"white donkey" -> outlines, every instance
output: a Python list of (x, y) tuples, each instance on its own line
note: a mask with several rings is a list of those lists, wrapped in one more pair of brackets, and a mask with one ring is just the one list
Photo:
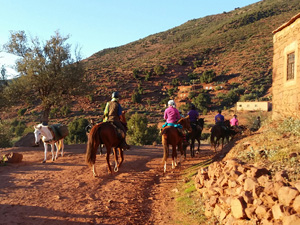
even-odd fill
[[(43, 163), (45, 163), (47, 159), (47, 156), (48, 144), (51, 145), (52, 161), (56, 160), (58, 157), (58, 153), (60, 149), (61, 151), (61, 156), (63, 156), (64, 152), (64, 145), (63, 140), (65, 136), (67, 136), (68, 132), (66, 125), (62, 125), (66, 131), (66, 135), (56, 134), (58, 133), (54, 131), (50, 127), (41, 124), (34, 126), (35, 132), (34, 130), (35, 140), (35, 144), (39, 144), (41, 138), (44, 144), (44, 158)], [(54, 144), (56, 147), (56, 154), (54, 158), (54, 155)]]

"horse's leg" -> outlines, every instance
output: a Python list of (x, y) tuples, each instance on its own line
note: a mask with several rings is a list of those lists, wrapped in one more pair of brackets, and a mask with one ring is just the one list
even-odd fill
[[(55, 160), (57, 160), (59, 151), (60, 150), (60, 146), (59, 141), (54, 144), (56, 148)], [(53, 159), (53, 161), (54, 161), (54, 160)]]
[(98, 175), (96, 171), (95, 164), (93, 164), (92, 167), (93, 176), (96, 177), (98, 177)]
[(116, 148), (113, 148), (114, 157), (115, 161), (114, 170), (116, 172), (118, 172), (118, 166), (119, 168), (118, 161), (118, 155), (116, 151)]
[(118, 148), (121, 159), (121, 160), (118, 167), (120, 168), (122, 163), (123, 163), (124, 159), (124, 153), (122, 149), (120, 148)]
[(61, 155), (63, 158), (64, 154), (64, 139), (61, 139), (60, 142), (61, 148), (60, 146), (61, 150)]
[(191, 138), (191, 143), (190, 147), (191, 153), (191, 157), (194, 157), (195, 156), (194, 151), (195, 139), (193, 138)]
[(200, 153), (200, 138), (198, 136), (197, 140), (198, 144), (197, 152)]
[(51, 145), (52, 161), (55, 161), (54, 151), (55, 147), (55, 145), (53, 142)]
[(107, 153), (106, 154), (106, 159), (108, 168), (108, 172), (112, 174), (112, 171), (110, 163), (110, 158), (109, 160), (110, 156), (110, 155), (112, 147), (111, 146), (107, 146), (106, 144)]
[(45, 163), (47, 159), (47, 156), (48, 144), (44, 142), (44, 158), (43, 163)]
[(177, 158), (176, 145), (174, 144), (172, 144), (172, 169), (174, 169), (177, 165)]

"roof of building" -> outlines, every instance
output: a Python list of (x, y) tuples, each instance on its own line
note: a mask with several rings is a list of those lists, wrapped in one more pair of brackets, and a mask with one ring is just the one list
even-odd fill
[(272, 32), (274, 34), (282, 30), (286, 27), (290, 25), (294, 22), (299, 18), (300, 18), (300, 13), (296, 14), (298, 15), (293, 16), (290, 20), (279, 27)]

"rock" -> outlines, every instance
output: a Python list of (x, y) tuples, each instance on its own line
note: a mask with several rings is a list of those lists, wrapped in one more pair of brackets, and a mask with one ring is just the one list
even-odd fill
[(16, 153), (12, 152), (10, 153), (5, 155), (6, 159), (7, 159), (6, 162), (11, 163), (20, 163), (22, 161), (23, 157), (23, 155), (19, 153)]
[(16, 147), (34, 147), (39, 146), (35, 144), (35, 140), (34, 133), (30, 132), (25, 135), (18, 141), (13, 145)]
[(299, 225), (300, 223), (300, 216), (295, 214), (293, 215), (292, 215), (284, 217), (282, 221), (283, 221), (283, 225)]
[(299, 214), (300, 214), (300, 195), (298, 195), (295, 199), (293, 203), (293, 207), (295, 211)]
[(273, 206), (271, 210), (272, 210), (273, 217), (275, 220), (282, 219), (284, 215), (284, 211), (283, 206), (282, 204), (277, 204)]
[(247, 206), (247, 205), (243, 198), (241, 197), (236, 198), (232, 199), (231, 204), (231, 212), (234, 218), (239, 219), (246, 218), (245, 210)]
[(289, 206), (296, 197), (297, 196), (299, 195), (299, 191), (295, 188), (291, 187), (281, 187), (278, 191), (278, 197), (279, 203), (280, 203), (286, 206)]
[(244, 183), (244, 191), (253, 191), (253, 190), (257, 185), (258, 187), (258, 183), (256, 182), (257, 181), (251, 178), (247, 178)]
[(256, 214), (258, 219), (260, 219), (260, 220), (264, 218), (268, 218), (267, 215), (268, 210), (269, 210), (266, 206), (262, 205), (261, 205), (257, 207), (255, 211)]
[(277, 172), (276, 172), (274, 177), (275, 179), (275, 181), (279, 181), (286, 182), (287, 179), (288, 181), (288, 175), (286, 171), (279, 171)]

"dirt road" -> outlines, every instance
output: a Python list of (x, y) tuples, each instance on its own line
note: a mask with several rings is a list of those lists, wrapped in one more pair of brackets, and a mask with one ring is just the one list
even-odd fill
[(171, 172), (171, 161), (169, 157), (168, 164), (169, 173), (163, 174), (162, 163), (162, 146), (152, 146), (134, 147), (130, 150), (125, 152), (125, 160), (119, 172), (109, 175), (107, 171), (105, 156), (97, 156), (96, 164), (99, 177), (94, 179), (90, 168), (85, 164), (85, 145), (67, 145), (65, 151), (65, 156), (52, 163), (50, 159), (51, 152), (47, 155), (49, 160), (45, 164), (41, 163), (43, 158), (43, 147), (0, 149), (1, 156), (9, 152), (16, 152), (23, 153), (23, 163), (0, 166), (0, 225), (26, 224), (24, 225), (68, 225), (91, 224), (173, 224), (177, 217), (182, 216), (175, 213), (175, 200), (172, 196), (172, 190), (180, 179), (180, 173), (185, 168), (199, 162), (199, 158), (191, 159), (189, 155), (181, 166)]

